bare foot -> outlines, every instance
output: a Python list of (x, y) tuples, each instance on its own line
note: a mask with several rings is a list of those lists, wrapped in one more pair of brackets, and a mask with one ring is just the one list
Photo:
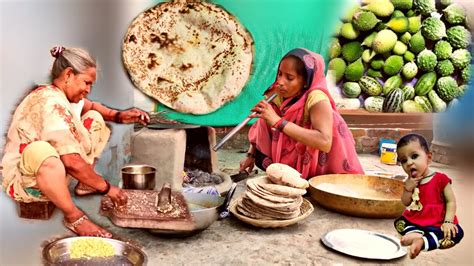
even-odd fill
[(402, 246), (410, 246), (413, 242), (414, 240), (418, 238), (422, 238), (423, 236), (422, 234), (418, 233), (408, 233), (401, 238), (400, 242)]
[(90, 221), (85, 215), (83, 215), (78, 218), (64, 218), (64, 225), (69, 229), (76, 234), (80, 236), (95, 236), (107, 238), (111, 238), (112, 234), (106, 230)]
[(422, 238), (419, 238), (414, 240), (410, 247), (410, 258), (413, 259), (417, 257), (423, 248), (424, 244), (424, 242)]

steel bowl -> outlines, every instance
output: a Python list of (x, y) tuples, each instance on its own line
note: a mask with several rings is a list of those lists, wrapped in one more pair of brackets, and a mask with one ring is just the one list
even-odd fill
[[(95, 237), (69, 237), (54, 241), (45, 246), (42, 253), (44, 265), (95, 265), (99, 266), (108, 265), (147, 265), (147, 257), (144, 251), (133, 245), (119, 240)], [(80, 239), (100, 239), (110, 244), (114, 247), (115, 254), (111, 257), (97, 258), (88, 258), (74, 259), (70, 258), (72, 243)]]
[(156, 170), (153, 166), (142, 164), (138, 164), (136, 165), (129, 165), (125, 166), (121, 169), (122, 177), (122, 187), (125, 189), (134, 189), (147, 190), (151, 190), (155, 189), (155, 178)]
[(330, 175), (323, 175), (314, 177), (309, 180), (310, 185), (309, 190), (311, 196), (318, 204), (327, 209), (353, 216), (373, 218), (395, 218), (401, 215), (405, 208), (401, 201), (401, 197), (403, 192), (403, 181), (394, 179), (377, 176), (356, 174), (332, 174)]
[(216, 195), (211, 195), (199, 193), (183, 193), (184, 198), (185, 198), (192, 216), (193, 216), (194, 228), (190, 231), (165, 230), (159, 229), (150, 229), (150, 232), (156, 234), (160, 234), (176, 236), (188, 236), (193, 235), (202, 231), (206, 229), (219, 218), (219, 207), (224, 204), (225, 199), (223, 197)]

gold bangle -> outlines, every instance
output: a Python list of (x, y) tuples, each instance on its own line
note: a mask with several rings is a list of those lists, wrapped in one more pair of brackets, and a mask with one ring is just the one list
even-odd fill
[(404, 191), (411, 193), (413, 193), (414, 190), (410, 190), (412, 191), (408, 190), (405, 186), (404, 189)]

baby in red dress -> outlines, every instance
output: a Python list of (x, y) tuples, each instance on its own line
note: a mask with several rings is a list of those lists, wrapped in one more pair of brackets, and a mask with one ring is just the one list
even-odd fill
[(404, 191), (402, 197), (402, 202), (407, 208), (400, 217), (394, 223), (396, 230), (402, 235), (401, 244), (405, 246), (410, 246), (410, 257), (414, 258), (419, 254), (421, 250), (427, 251), (439, 248), (442, 249), (451, 247), (460, 242), (464, 235), (463, 231), (459, 224), (456, 215), (456, 201), (451, 185), (451, 179), (444, 174), (430, 170), (429, 166), (432, 156), (426, 140), (422, 136), (415, 134), (410, 134), (401, 138), (397, 145), (397, 150), (398, 160), (405, 171), (408, 175), (404, 185)]

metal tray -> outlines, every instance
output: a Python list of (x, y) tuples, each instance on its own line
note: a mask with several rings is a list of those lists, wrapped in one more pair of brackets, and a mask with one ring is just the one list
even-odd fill
[(320, 238), (323, 244), (332, 249), (345, 254), (356, 257), (368, 259), (389, 260), (398, 258), (406, 255), (407, 252), (406, 247), (401, 247), (400, 240), (394, 237), (379, 233), (365, 230), (353, 229), (338, 229), (329, 232)]
[[(43, 261), (45, 265), (89, 265), (87, 266), (95, 265), (99, 266), (114, 265), (147, 265), (147, 256), (141, 249), (131, 244), (119, 240), (95, 237), (69, 237), (54, 241), (45, 246), (42, 253), (43, 257)], [(115, 252), (115, 256), (106, 258), (72, 259), (70, 257), (70, 250), (72, 243), (79, 239), (101, 239), (111, 244), (114, 248)]]

